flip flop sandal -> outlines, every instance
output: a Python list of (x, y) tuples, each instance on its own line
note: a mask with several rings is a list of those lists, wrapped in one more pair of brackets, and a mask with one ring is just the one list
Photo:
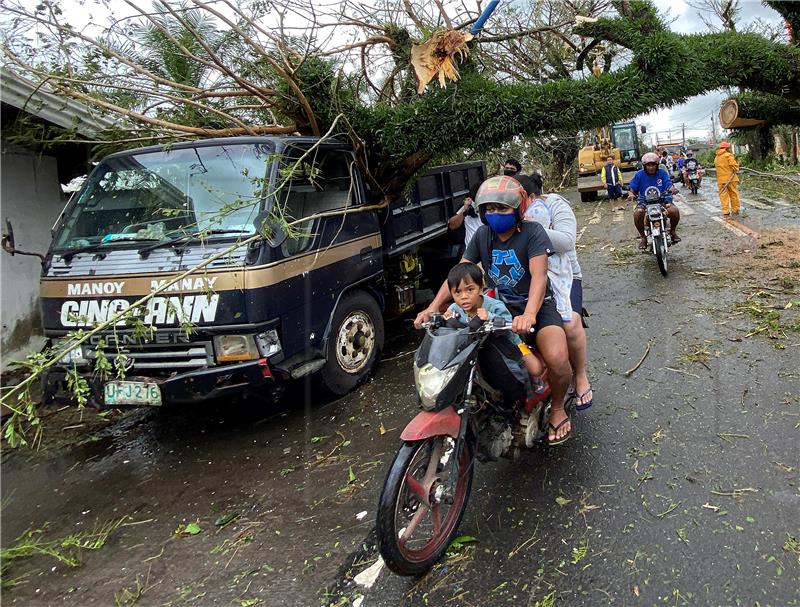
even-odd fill
[(587, 402), (583, 402), (583, 398), (590, 392), (593, 391), (591, 384), (589, 386), (580, 396), (576, 395), (576, 402), (575, 409), (579, 411), (585, 410), (589, 408), (593, 405), (593, 398)]
[[(551, 446), (556, 446), (564, 443), (570, 438), (572, 430), (570, 429), (568, 433), (560, 439), (554, 440), (553, 441), (547, 440), (547, 444)], [(566, 423), (571, 421), (568, 415), (565, 419), (560, 422), (557, 426), (553, 426), (552, 424), (548, 422), (548, 434), (551, 429), (555, 434)]]

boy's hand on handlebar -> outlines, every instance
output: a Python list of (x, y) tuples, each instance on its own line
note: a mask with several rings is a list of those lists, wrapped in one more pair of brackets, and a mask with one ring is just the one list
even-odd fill
[(479, 318), (484, 321), (488, 320), (488, 313), (486, 309), (481, 307), (476, 310), (476, 313)]
[(415, 329), (420, 329), (423, 323), (428, 321), (431, 315), (438, 311), (434, 309), (427, 308), (418, 313), (418, 314), (414, 321), (414, 325)]
[(534, 327), (536, 323), (536, 316), (530, 313), (524, 313), (513, 318), (512, 325), (512, 330), (517, 333), (524, 334), (529, 333), (532, 327)]
[(443, 319), (448, 320), (452, 318), (457, 318), (459, 317), (459, 313), (449, 308), (444, 312)]

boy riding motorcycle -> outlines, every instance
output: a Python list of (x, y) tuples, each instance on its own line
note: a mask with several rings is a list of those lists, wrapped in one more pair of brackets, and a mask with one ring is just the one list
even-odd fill
[[(528, 197), (524, 189), (516, 179), (505, 176), (488, 178), (479, 188), (476, 199), (480, 215), (485, 224), (479, 228), (466, 250), (462, 260), (481, 264), (489, 287), (495, 290), (498, 298), (506, 304), (514, 316), (512, 326), (515, 332), (527, 337), (531, 328), (535, 329), (534, 339), (538, 350), (547, 365), (552, 397), (548, 443), (560, 444), (568, 438), (571, 432), (571, 423), (563, 404), (570, 383), (572, 372), (569, 361), (566, 336), (547, 277), (547, 256), (552, 250), (552, 245), (543, 227), (536, 223), (523, 221), (521, 207)], [(419, 313), (414, 324), (418, 329), (452, 297), (446, 281), (428, 307)], [(514, 386), (492, 386), (504, 392)]]

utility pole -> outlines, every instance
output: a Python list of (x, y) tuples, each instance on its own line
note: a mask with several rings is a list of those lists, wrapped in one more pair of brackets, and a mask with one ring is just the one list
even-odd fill
[(711, 142), (712, 144), (716, 144), (716, 131), (714, 114), (712, 112), (711, 117), (711, 123), (712, 127), (711, 136)]
[(686, 147), (685, 127), (685, 123), (681, 123), (682, 137), (682, 148), (685, 149)]
[(798, 128), (793, 126), (792, 133), (792, 164), (797, 167), (798, 161)]

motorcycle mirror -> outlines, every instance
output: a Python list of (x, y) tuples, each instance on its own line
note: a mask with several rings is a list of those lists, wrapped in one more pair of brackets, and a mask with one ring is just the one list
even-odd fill
[(642, 125), (640, 127), (642, 135), (647, 133), (647, 129), (646, 126)]
[(430, 322), (434, 328), (438, 329), (444, 325), (444, 318), (442, 314), (436, 313), (430, 316)]

